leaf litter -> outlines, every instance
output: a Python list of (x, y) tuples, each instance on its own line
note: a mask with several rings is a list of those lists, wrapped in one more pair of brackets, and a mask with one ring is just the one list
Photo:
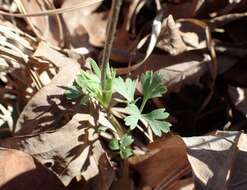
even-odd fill
[[(99, 60), (106, 38), (107, 26), (111, 5), (111, 1), (80, 2), (76, 0), (70, 1), (9, 1), (1, 0), (0, 13), (0, 110), (0, 146), (5, 148), (0, 150), (0, 170), (5, 169), (4, 177), (0, 176), (0, 188), (17, 188), (19, 178), (25, 182), (29, 178), (22, 178), (22, 172), (35, 173), (48, 183), (47, 189), (71, 189), (73, 182), (81, 189), (153, 189), (157, 190), (166, 189), (245, 189), (245, 162), (246, 94), (245, 64), (247, 39), (243, 32), (246, 22), (246, 13), (247, 7), (245, 1), (174, 1), (129, 1), (123, 3), (115, 39), (111, 55), (111, 63), (116, 69), (116, 73), (128, 79), (117, 78), (114, 84), (118, 93), (130, 103), (125, 111), (114, 108), (119, 120), (137, 134), (134, 139), (127, 135), (116, 141), (111, 141), (113, 148), (125, 157), (136, 154), (121, 164), (106, 147), (107, 142), (98, 135), (103, 134), (108, 137), (107, 130), (97, 131), (105, 127), (112, 128), (107, 116), (92, 105), (83, 107), (77, 99), (68, 102), (64, 94), (72, 84), (80, 69), (87, 70), (91, 65), (85, 62), (85, 57), (92, 57)], [(165, 85), (155, 87), (167, 90), (167, 94), (155, 94), (154, 85), (160, 83), (153, 79), (153, 84), (144, 84), (143, 80), (137, 80), (146, 70), (158, 71), (160, 75), (157, 79)], [(143, 127), (144, 135), (138, 132), (140, 122), (151, 127), (155, 135), (161, 136), (161, 131), (167, 132), (172, 122), (171, 134), (153, 138)], [(143, 113), (135, 107), (135, 98), (143, 94), (143, 99), (153, 99), (144, 109)], [(26, 164), (14, 173), (12, 165), (18, 163)], [(149, 85), (150, 91), (144, 93), (142, 85)], [(133, 153), (127, 148), (135, 141)], [(18, 189), (29, 189), (31, 185), (23, 187), (19, 186)], [(36, 171), (35, 165), (39, 165), (43, 169)], [(148, 144), (145, 135), (153, 143)], [(231, 132), (227, 130), (245, 130)], [(159, 107), (165, 105), (166, 110)], [(169, 123), (163, 123), (168, 118)], [(137, 88), (139, 93), (134, 93)], [(81, 96), (77, 94), (73, 98)]]

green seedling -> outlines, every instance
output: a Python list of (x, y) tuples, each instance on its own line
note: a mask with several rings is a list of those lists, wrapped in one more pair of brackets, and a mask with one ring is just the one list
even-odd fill
[[(91, 64), (91, 70), (83, 71), (78, 75), (76, 77), (73, 86), (67, 90), (66, 95), (68, 99), (72, 99), (77, 98), (83, 95), (81, 103), (85, 104), (92, 99), (96, 100), (100, 106), (107, 114), (108, 119), (115, 128), (118, 134), (118, 138), (114, 137), (109, 144), (110, 149), (118, 152), (122, 159), (126, 159), (133, 155), (132, 145), (134, 141), (131, 135), (131, 131), (137, 128), (144, 132), (148, 127), (155, 136), (160, 136), (164, 133), (168, 133), (170, 129), (171, 124), (165, 120), (169, 115), (164, 108), (156, 109), (148, 113), (142, 113), (148, 101), (153, 98), (161, 97), (167, 90), (163, 84), (159, 72), (148, 71), (141, 75), (140, 83), (142, 87), (143, 95), (142, 99), (139, 97), (135, 99), (136, 86), (138, 81), (128, 78), (124, 80), (122, 77), (116, 77), (115, 71), (107, 65), (105, 86), (102, 90), (101, 71), (97, 64), (93, 59), (90, 58), (86, 60)], [(111, 110), (113, 93), (118, 93), (121, 98), (121, 102), (125, 102), (125, 110), (126, 116), (124, 119), (126, 126), (122, 126), (114, 116)], [(141, 101), (141, 107), (137, 106), (138, 101)]]
[(131, 135), (125, 134), (121, 137), (121, 139), (119, 140), (114, 138), (110, 141), (109, 145), (110, 149), (114, 151), (118, 151), (121, 157), (121, 158), (126, 159), (131, 156), (133, 155), (133, 151), (131, 147), (131, 146), (134, 141)]

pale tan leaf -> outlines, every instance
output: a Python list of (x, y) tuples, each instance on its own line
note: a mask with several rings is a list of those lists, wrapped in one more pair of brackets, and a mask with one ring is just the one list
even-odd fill
[(247, 161), (246, 157), (247, 147), (247, 137), (245, 133), (239, 132), (232, 132), (220, 131), (213, 135), (184, 138), (183, 139), (187, 146), (188, 158), (192, 167), (195, 181), (195, 185), (196, 189), (203, 190), (213, 190), (226, 189), (243, 190), (247, 188), (247, 183), (246, 179), (247, 173)]

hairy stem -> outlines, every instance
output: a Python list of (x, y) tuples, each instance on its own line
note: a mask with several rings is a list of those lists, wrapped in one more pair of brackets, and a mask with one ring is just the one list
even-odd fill
[(111, 51), (114, 38), (116, 32), (116, 28), (119, 16), (119, 14), (121, 6), (123, 0), (113, 0), (111, 10), (111, 14), (109, 18), (107, 29), (107, 34), (105, 43), (103, 53), (101, 64), (102, 73), (101, 74), (101, 83), (103, 91), (104, 94), (105, 92), (106, 82), (106, 78), (107, 72), (106, 74), (107, 66), (107, 65), (109, 61)]

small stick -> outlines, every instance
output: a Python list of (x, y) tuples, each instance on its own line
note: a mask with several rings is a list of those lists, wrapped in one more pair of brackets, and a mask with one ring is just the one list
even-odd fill
[(107, 65), (109, 61), (113, 42), (116, 31), (117, 24), (119, 16), (119, 14), (121, 6), (123, 0), (113, 0), (111, 10), (111, 14), (108, 23), (107, 30), (107, 34), (103, 52), (103, 55), (101, 63), (102, 72), (101, 76), (102, 86), (103, 93), (105, 93), (106, 79), (106, 74)]

